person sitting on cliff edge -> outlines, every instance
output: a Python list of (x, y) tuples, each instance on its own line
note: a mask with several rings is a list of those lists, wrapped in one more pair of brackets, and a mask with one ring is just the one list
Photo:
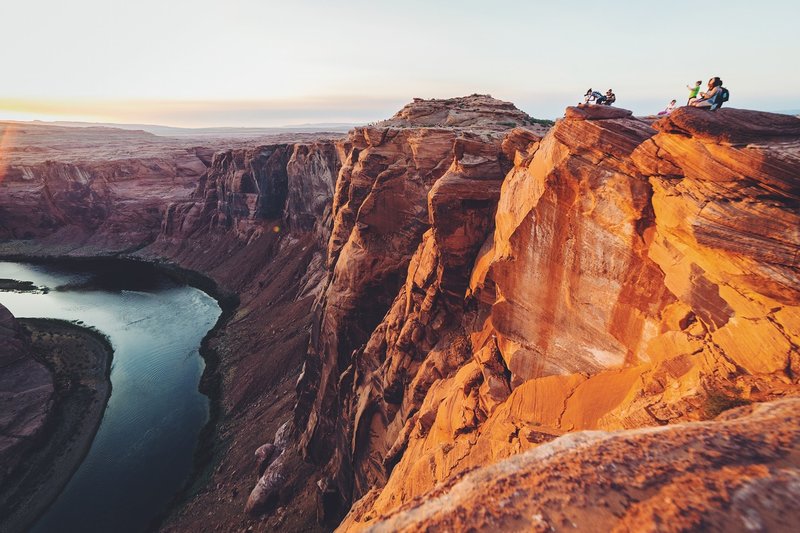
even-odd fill
[(708, 83), (708, 92), (700, 92), (700, 97), (690, 100), (689, 105), (693, 107), (707, 108), (711, 110), (715, 110), (720, 107), (721, 107), (723, 102), (727, 101), (728, 97), (728, 91), (722, 85), (722, 80), (718, 77), (712, 77)]
[(612, 90), (609, 88), (605, 95), (601, 95), (596, 101), (597, 104), (610, 106), (616, 101), (616, 97)]
[(584, 95), (584, 99), (583, 104), (588, 105), (592, 102), (596, 102), (598, 98), (602, 98), (602, 94), (598, 91), (595, 91), (591, 88), (589, 88)]
[(668, 115), (672, 113), (676, 107), (676, 99), (672, 99), (665, 109), (659, 112), (658, 113), (659, 116)]

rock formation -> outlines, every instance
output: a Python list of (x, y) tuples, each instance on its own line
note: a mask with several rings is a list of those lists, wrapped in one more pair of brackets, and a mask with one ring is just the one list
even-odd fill
[[(61, 203), (68, 220), (58, 219), (55, 203), (46, 203), (41, 169), (45, 163), (10, 152), (4, 162), (7, 179), (0, 184), (0, 224), (13, 238), (0, 241), (0, 252), (7, 255), (87, 257), (113, 255), (179, 266), (207, 277), (203, 285), (221, 298), (228, 321), (208, 343), (207, 368), (200, 387), (212, 397), (212, 412), (218, 417), (214, 435), (227, 445), (220, 447), (212, 440), (202, 442), (202, 454), (217, 450), (209, 490), (201, 490), (178, 518), (180, 529), (204, 529), (209, 525), (205, 510), (214, 508), (217, 522), (240, 520), (254, 482), (249, 472), (255, 447), (273, 438), (277, 429), (291, 417), (292, 393), (308, 345), (312, 304), (324, 277), (324, 250), (330, 233), (331, 197), (340, 165), (338, 149), (327, 134), (284, 134), (272, 141), (202, 139), (219, 144), (217, 154), (197, 150), (203, 173), (176, 179), (169, 168), (155, 171), (153, 176), (135, 173), (117, 181), (95, 171), (119, 163), (104, 151), (98, 155), (99, 160), (76, 161), (64, 154), (54, 156), (61, 167), (78, 169), (85, 174), (83, 192), (96, 195), (108, 211), (89, 224), (80, 217), (84, 202), (75, 196), (76, 208)], [(305, 465), (293, 446), (285, 458), (290, 483), (298, 478), (316, 488), (312, 465)], [(142, 141), (137, 147), (143, 156), (154, 153), (163, 160), (172, 161), (172, 149)], [(298, 528), (315, 524), (313, 496), (308, 498), (310, 513), (301, 514)], [(52, 225), (34, 226), (36, 234), (26, 234), (31, 218), (53, 221)], [(120, 163), (139, 168), (149, 164), (133, 158)], [(19, 167), (33, 168), (30, 179), (20, 179)], [(59, 184), (71, 181), (58, 175)]]
[(51, 407), (54, 388), (52, 376), (45, 366), (40, 363), (34, 358), (28, 341), (12, 314), (0, 304), (0, 406), (0, 485), (2, 485), (7, 475), (16, 468), (27, 450), (34, 444), (42, 429)]
[[(327, 253), (328, 282), (316, 306), (320, 318), (313, 331), (310, 350), (299, 385), (295, 424), (303, 431), (302, 440), (306, 455), (317, 463), (330, 461), (328, 470), (338, 486), (341, 505), (346, 505), (353, 490), (351, 440), (356, 433), (371, 433), (371, 418), (394, 414), (410, 378), (417, 371), (413, 359), (439, 341), (439, 331), (449, 318), (446, 297), (463, 291), (472, 260), (490, 228), (502, 178), (512, 164), (502, 148), (503, 136), (511, 127), (529, 124), (529, 117), (509, 104), (476, 95), (447, 101), (415, 101), (389, 120), (353, 131), (341, 147), (344, 156), (333, 199), (333, 225)], [(356, 486), (369, 485), (379, 473), (369, 467), (371, 451), (365, 450), (360, 457), (366, 470), (355, 477)], [(446, 242), (445, 253), (419, 266), (420, 253), (414, 254), (421, 241), (428, 243), (427, 250), (433, 255)], [(373, 379), (384, 382), (376, 388), (366, 386), (354, 395), (351, 390), (364, 374), (366, 383)], [(390, 306), (396, 316), (390, 326), (374, 330)], [(392, 351), (399, 352), (390, 363)]]
[(452, 478), (425, 497), (413, 500), (369, 528), (376, 533), (441, 530), (458, 531), (553, 531), (562, 530), (595, 531), (684, 531), (703, 530), (726, 531), (791, 531), (796, 528), (798, 515), (795, 503), (800, 494), (800, 467), (790, 457), (800, 451), (800, 400), (793, 398), (735, 410), (712, 422), (698, 422), (613, 432), (589, 431), (573, 433), (500, 462)]
[(290, 474), (289, 470), (290, 464), (286, 459), (291, 429), (288, 421), (279, 428), (273, 443), (267, 443), (257, 449), (255, 454), (259, 462), (259, 480), (247, 499), (246, 511), (250, 513), (264, 509), (272, 501), (277, 501), (280, 497), (279, 493), (283, 489)]
[[(513, 162), (498, 197), (493, 190), (503, 177), (485, 170), (492, 158), (464, 151), (487, 180), (476, 197), (468, 182), (475, 179), (456, 161), (428, 190), (427, 232), (414, 235), (418, 244), (406, 268), (407, 247), (378, 247), (369, 239), (375, 223), (361, 223), (346, 209), (336, 222), (348, 220), (348, 242), (334, 230), (328, 252), (332, 273), (320, 322), (299, 391), (296, 421), (307, 428), (302, 444), (313, 461), (329, 461), (322, 451), (335, 450), (325, 472), (336, 479), (343, 505), (362, 496), (348, 520), (353, 528), (389, 512), (467, 470), (533, 448), (566, 432), (585, 429), (621, 429), (703, 419), (715, 414), (715, 405), (764, 400), (796, 392), (798, 375), (798, 227), (798, 121), (790, 117), (730, 109), (714, 114), (686, 108), (655, 124), (632, 117), (624, 110), (590, 107), (571, 110), (544, 138), (521, 129), (506, 136), (500, 161)], [(405, 279), (391, 305), (372, 285), (371, 275), (386, 275), (387, 265)], [(371, 189), (365, 205), (393, 205), (390, 186)], [(356, 180), (348, 176), (346, 161), (336, 191)], [(370, 323), (383, 309), (387, 312), (368, 335)], [(306, 400), (316, 392), (316, 405)]]
[[(196, 208), (190, 213), (168, 211), (171, 205), (194, 204), (196, 195), (207, 196), (204, 190), (196, 191), (199, 182), (214, 187), (219, 180), (222, 205), (218, 206), (213, 198), (214, 220), (206, 224), (227, 228), (231, 219), (246, 221), (246, 213), (252, 210), (251, 219), (281, 219), (289, 185), (287, 166), (295, 144), (304, 139), (310, 145), (329, 136), (322, 134), (275, 135), (262, 138), (210, 137), (175, 139), (142, 132), (102, 127), (77, 128), (0, 122), (0, 240), (14, 242), (20, 252), (78, 256), (132, 253), (151, 244), (158, 238), (164, 224), (172, 224), (176, 217), (185, 225), (208, 213)], [(226, 181), (218, 179), (228, 173)]]
[[(232, 317), (210, 345), (220, 359), (220, 369), (204, 381), (204, 390), (222, 398), (219, 436), (229, 444), (218, 454), (211, 484), (216, 489), (200, 492), (165, 529), (169, 531), (202, 530), (208, 526), (207, 512), (213, 508), (216, 523), (240, 522), (252, 519), (245, 512), (266, 514), (267, 528), (308, 529), (316, 524), (314, 492), (304, 496), (304, 491), (317, 488), (313, 465), (303, 463), (296, 446), (296, 430), (289, 422), (294, 401), (293, 388), (299, 374), (310, 336), (313, 303), (325, 281), (325, 249), (331, 230), (331, 203), (337, 174), (341, 165), (338, 146), (330, 140), (256, 146), (219, 152), (190, 199), (170, 204), (158, 240), (137, 252), (137, 256), (157, 260), (165, 259), (206, 275), (217, 283), (219, 291), (236, 294), (239, 303)], [(278, 511), (294, 500), (291, 518)]]
[[(800, 374), (800, 185), (800, 119), (788, 116), (726, 108), (713, 112), (685, 107), (660, 120), (638, 119), (624, 109), (593, 106), (572, 108), (550, 129), (505, 102), (479, 95), (447, 100), (415, 100), (390, 119), (353, 130), (346, 138), (256, 143), (197, 155), (206, 170), (175, 186), (157, 180), (152, 197), (121, 194), (115, 179), (85, 177), (63, 161), (51, 164), (58, 179), (42, 194), (44, 179), (7, 178), (5, 186), (36, 202), (33, 239), (2, 244), (2, 250), (85, 255), (126, 252), (129, 257), (175, 264), (210, 277), (220, 294), (236, 294), (239, 303), (209, 345), (216, 353), (202, 387), (221, 398), (210, 480), (163, 527), (171, 532), (223, 526), (277, 530), (333, 529), (347, 513), (341, 529), (458, 527), (479, 518), (486, 528), (501, 522), (543, 529), (587, 522), (593, 493), (608, 495), (596, 518), (608, 527), (640, 527), (694, 505), (721, 526), (751, 519), (770, 526), (795, 491), (797, 430), (791, 416)], [(0, 195), (0, 225), (5, 236), (23, 237), (25, 215)], [(690, 504), (679, 499), (694, 479), (678, 470), (694, 462), (710, 483)], [(479, 495), (475, 484), (488, 479), (507, 500), (493, 500), (483, 511), (463, 503)], [(731, 501), (759, 489), (766, 496), (753, 510), (721, 516)], [(708, 421), (732, 406), (778, 400)], [(653, 459), (670, 442), (676, 443), (675, 462)], [(714, 458), (722, 452), (740, 454), (742, 461), (729, 464)], [(606, 464), (618, 464), (619, 472), (601, 470)], [(540, 495), (553, 486), (553, 502)], [(508, 518), (504, 505), (524, 518)]]

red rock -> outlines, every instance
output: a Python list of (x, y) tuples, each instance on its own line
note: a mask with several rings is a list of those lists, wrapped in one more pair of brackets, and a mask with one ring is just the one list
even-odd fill
[(779, 139), (796, 140), (800, 135), (800, 118), (789, 115), (725, 107), (713, 112), (688, 106), (681, 107), (653, 124), (654, 128), (665, 133), (688, 134), (695, 138), (716, 142), (736, 144), (744, 144), (766, 139), (775, 140)]
[[(749, 135), (754, 143), (746, 147), (730, 146), (726, 140), (653, 129), (647, 121), (622, 117), (559, 121), (543, 140), (509, 140), (506, 144), (516, 163), (503, 182), (493, 231), (472, 263), (472, 271), (450, 271), (471, 277), (465, 299), (459, 304), (455, 292), (443, 293), (440, 286), (428, 294), (431, 279), (441, 279), (451, 226), (463, 219), (450, 210), (437, 217), (409, 267), (407, 280), (389, 312), (340, 382), (354, 388), (343, 404), (353, 413), (337, 426), (353, 429), (351, 442), (356, 494), (364, 495), (350, 516), (354, 523), (394, 511), (470, 468), (490, 463), (540, 445), (546, 436), (582, 429), (620, 429), (703, 418), (706, 399), (720, 390), (751, 390), (755, 381), (765, 380), (757, 390), (797, 391), (797, 352), (800, 318), (796, 262), (790, 255), (800, 244), (798, 212), (793, 187), (800, 165), (793, 147), (782, 137), (735, 131), (751, 114), (729, 110), (731, 137)], [(432, 344), (419, 331), (421, 318), (445, 309)], [(784, 118), (779, 118), (774, 130), (784, 128)], [(454, 187), (451, 203), (463, 191)]]
[(569, 107), (566, 109), (565, 116), (567, 119), (578, 120), (593, 120), (616, 119), (629, 118), (633, 115), (630, 110), (614, 107), (602, 105), (579, 105), (576, 107)]
[(261, 474), (258, 481), (249, 496), (245, 508), (248, 513), (255, 513), (263, 511), (267, 506), (276, 504), (280, 494), (290, 476), (288, 470), (290, 466), (286, 458), (291, 428), (290, 423), (286, 422), (279, 428), (269, 451), (269, 456), (265, 456), (268, 444), (261, 446), (256, 452), (257, 457), (260, 451), (263, 457), (268, 457), (270, 461), (268, 465), (263, 464), (265, 460), (261, 459), (259, 467), (266, 466), (265, 470)]
[[(511, 105), (481, 95), (449, 100), (415, 101), (389, 120), (353, 131), (341, 148), (345, 153), (334, 196), (334, 223), (328, 250), (330, 281), (320, 302), (320, 320), (299, 386), (295, 423), (305, 431), (300, 444), (314, 461), (329, 461), (328, 472), (352, 469), (350, 456), (354, 457), (356, 494), (384, 476), (380, 461), (406, 423), (409, 411), (418, 403), (433, 379), (420, 379), (415, 396), (404, 393), (409, 379), (417, 373), (419, 358), (439, 343), (458, 336), (445, 328), (442, 320), (457, 324), (461, 313), (446, 302), (451, 295), (462, 298), (473, 259), (489, 231), (502, 177), (511, 165), (501, 145), (504, 129), (528, 123), (530, 118)], [(353, 493), (352, 481), (335, 476), (345, 500)], [(341, 420), (352, 421), (353, 435), (345, 434), (347, 441), (336, 435)], [(387, 325), (374, 330), (388, 309)], [(414, 264), (424, 255), (426, 264)]]
[(784, 457), (800, 450), (800, 427), (796, 414), (800, 401), (791, 399), (740, 409), (712, 422), (679, 424), (665, 427), (630, 430), (618, 433), (581, 432), (568, 435), (527, 452), (449, 480), (441, 486), (394, 511), (366, 523), (355, 522), (349, 516), (336, 531), (356, 531), (368, 524), (370, 532), (460, 530), (492, 531), (503, 530), (549, 531), (562, 528), (582, 530), (637, 531), (655, 528), (678, 531), (705, 528), (722, 531), (747, 530), (758, 527), (776, 531), (792, 531), (796, 517), (795, 501), (800, 495), (797, 481), (800, 471), (796, 462), (786, 466)]
[[(550, 507), (524, 508), (555, 482), (554, 498), (570, 511), (558, 519), (587, 520), (590, 498), (578, 503), (588, 480), (598, 481), (597, 494), (620, 493), (612, 512), (598, 514), (604, 525), (646, 529), (663, 513), (692, 527), (692, 505), (724, 524), (722, 499), (743, 487), (730, 481), (736, 476), (767, 492), (776, 509), (793, 499), (785, 478), (740, 465), (730, 478), (693, 447), (719, 456), (715, 432), (741, 443), (758, 435), (781, 435), (764, 443), (769, 450), (790, 450), (791, 427), (783, 415), (749, 420), (735, 427), (703, 425), (603, 435), (601, 444), (586, 435), (557, 440), (560, 435), (587, 429), (611, 431), (700, 420), (712, 416), (714, 402), (734, 400), (763, 401), (797, 393), (800, 373), (800, 300), (796, 251), (800, 246), (797, 179), (800, 169), (795, 118), (725, 108), (716, 113), (685, 108), (654, 124), (616, 108), (574, 108), (546, 134), (510, 104), (474, 95), (460, 99), (413, 102), (390, 120), (354, 130), (345, 140), (260, 144), (223, 152), (200, 178), (193, 197), (174, 195), (158, 234), (122, 239), (142, 246), (136, 257), (169, 261), (205, 274), (241, 299), (234, 315), (212, 344), (220, 355), (222, 449), (212, 483), (251, 492), (249, 510), (260, 513), (276, 498), (308, 529), (315, 514), (331, 528), (358, 497), (345, 526), (370, 524), (379, 516), (397, 517), (436, 497), (471, 470), (530, 453), (555, 454), (565, 442), (584, 441), (586, 454), (551, 463), (508, 506), (532, 511), (522, 527), (547, 527)], [(106, 229), (113, 216), (124, 234), (135, 203), (115, 205), (95, 228), (94, 211), (70, 210), (74, 254), (119, 249)], [(179, 529), (204, 529), (211, 509), (214, 524), (241, 520), (243, 500), (230, 504), (201, 492), (181, 512)], [(628, 439), (650, 446), (686, 445), (685, 466), (697, 460), (708, 486), (691, 477), (658, 477), (667, 465), (618, 444)], [(299, 372), (292, 438), (262, 474), (252, 453), (287, 419), (295, 399), (288, 391)], [(673, 502), (692, 488), (698, 498), (662, 506), (654, 499), (637, 506), (620, 487), (645, 490), (651, 477)], [(102, 206), (101, 181), (83, 190), (79, 179), (61, 180), (59, 188)], [(600, 480), (599, 460), (609, 458), (623, 470)], [(267, 528), (284, 527), (281, 511), (263, 518)], [(68, 229), (57, 224), (41, 233), (63, 239)], [(35, 240), (39, 250), (53, 250), (53, 241)], [(569, 483), (555, 483), (562, 472), (575, 474)], [(20, 189), (30, 194), (30, 183), (14, 178)], [(459, 518), (441, 511), (450, 528)], [(251, 475), (263, 474), (254, 490)], [(300, 463), (299, 452), (315, 466)]]
[(18, 465), (41, 431), (52, 406), (54, 387), (51, 372), (34, 358), (27, 340), (23, 335), (12, 314), (0, 304), (0, 403), (2, 407), (0, 413), (0, 484), (13, 469)]

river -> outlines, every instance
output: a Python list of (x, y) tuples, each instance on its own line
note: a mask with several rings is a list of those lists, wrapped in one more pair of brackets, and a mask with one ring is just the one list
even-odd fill
[(209, 415), (209, 399), (197, 391), (204, 364), (198, 351), (203, 337), (215, 324), (221, 312), (218, 303), (204, 292), (173, 280), (150, 266), (107, 262), (66, 267), (0, 261), (0, 277), (31, 282), (51, 289), (47, 294), (0, 292), (0, 302), (18, 317), (42, 317), (76, 321), (95, 328), (108, 336), (114, 348), (111, 372), (112, 391), (106, 411), (88, 454), (63, 491), (30, 531), (35, 533), (93, 531), (136, 532), (144, 530), (167, 506), (188, 479), (199, 434)]

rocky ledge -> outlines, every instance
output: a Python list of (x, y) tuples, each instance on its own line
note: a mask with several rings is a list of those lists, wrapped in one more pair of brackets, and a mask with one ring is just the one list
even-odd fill
[(452, 478), (431, 492), (412, 501), (375, 523), (370, 532), (403, 532), (439, 530), (509, 531), (639, 531), (652, 530), (675, 531), (705, 530), (724, 531), (791, 531), (797, 525), (797, 512), (794, 503), (800, 496), (800, 467), (790, 458), (800, 452), (800, 420), (796, 415), (800, 401), (794, 398), (732, 410), (713, 422), (688, 423), (615, 432), (588, 431), (572, 433), (524, 453)]
[(35, 445), (52, 406), (54, 387), (52, 375), (45, 366), (34, 358), (30, 344), (12, 314), (0, 304), (0, 406), (0, 466), (0, 485), (4, 485), (5, 478), (15, 469), (26, 452)]

